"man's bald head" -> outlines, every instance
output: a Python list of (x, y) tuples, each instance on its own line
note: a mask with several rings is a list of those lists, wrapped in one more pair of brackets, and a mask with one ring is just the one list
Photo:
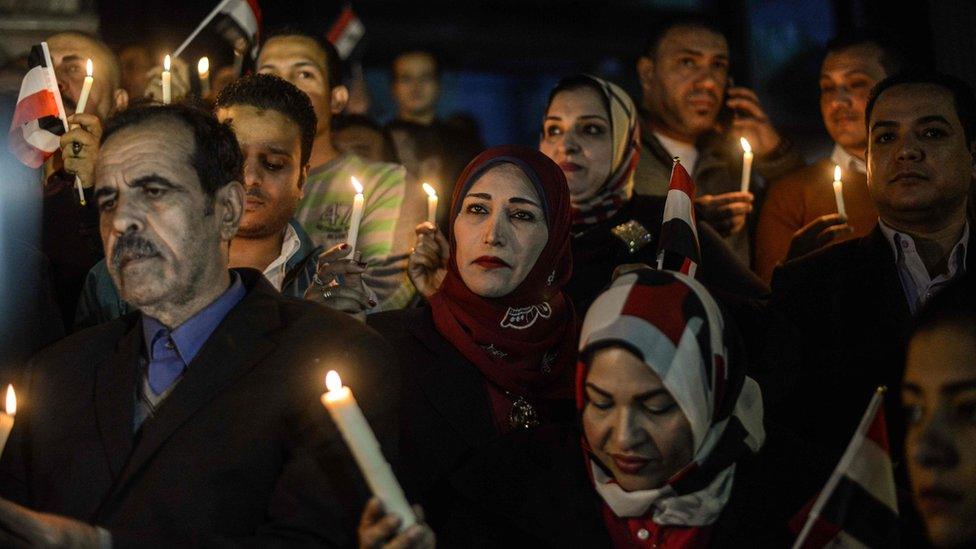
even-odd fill
[(67, 31), (53, 35), (47, 39), (55, 71), (66, 109), (71, 114), (78, 99), (85, 75), (85, 63), (90, 57), (93, 61), (95, 82), (89, 98), (89, 104), (94, 106), (85, 109), (103, 118), (126, 107), (128, 102), (128, 94), (121, 88), (121, 67), (118, 57), (107, 45), (95, 36), (79, 31)]

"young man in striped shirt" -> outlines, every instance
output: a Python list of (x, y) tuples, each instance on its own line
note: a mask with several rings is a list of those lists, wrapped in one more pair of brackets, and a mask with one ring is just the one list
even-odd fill
[[(332, 146), (331, 118), (342, 111), (348, 99), (348, 91), (341, 83), (340, 59), (334, 47), (323, 39), (297, 31), (288, 30), (274, 33), (263, 44), (257, 60), (258, 72), (275, 74), (291, 82), (309, 96), (319, 119), (304, 196), (295, 215), (315, 244), (329, 249), (346, 242), (355, 192), (350, 179), (354, 176), (364, 185), (365, 206), (356, 248), (367, 267), (363, 279), (368, 296), (377, 303), (369, 312), (402, 308), (413, 298), (414, 290), (406, 274), (407, 257), (412, 244), (414, 227), (423, 220), (425, 200), (422, 189), (407, 189), (404, 167), (393, 164), (369, 162), (352, 155), (342, 155)], [(368, 303), (368, 299), (354, 300), (338, 295), (329, 305), (356, 313), (356, 304)], [(335, 249), (323, 254), (323, 260), (334, 264), (349, 263), (348, 252)], [(319, 273), (355, 273), (355, 268), (323, 266)], [(326, 289), (325, 296), (333, 296)]]

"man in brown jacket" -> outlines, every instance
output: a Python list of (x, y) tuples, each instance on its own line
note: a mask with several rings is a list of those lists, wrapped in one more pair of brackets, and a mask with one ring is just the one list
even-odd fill
[[(870, 89), (879, 81), (900, 69), (902, 62), (893, 49), (877, 39), (862, 35), (841, 36), (830, 42), (820, 73), (820, 106), (824, 124), (835, 145), (830, 156), (795, 171), (774, 182), (770, 187), (759, 220), (755, 243), (754, 267), (757, 274), (768, 283), (775, 267), (785, 259), (797, 257), (830, 243), (867, 235), (876, 226), (878, 215), (868, 191), (864, 160), (867, 144), (864, 111)], [(843, 220), (838, 213), (832, 185), (835, 165), (842, 170), (843, 196), (847, 217)]]

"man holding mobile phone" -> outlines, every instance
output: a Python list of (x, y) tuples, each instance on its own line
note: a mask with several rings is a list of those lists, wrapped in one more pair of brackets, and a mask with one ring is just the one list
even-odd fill
[[(646, 195), (663, 195), (667, 193), (672, 157), (679, 156), (691, 174), (698, 190), (696, 204), (699, 215), (721, 233), (743, 261), (750, 262), (750, 251), (747, 222), (755, 206), (752, 192), (741, 192), (742, 151), (739, 145), (739, 137), (746, 137), (755, 155), (753, 170), (767, 180), (775, 179), (802, 165), (802, 159), (787, 140), (781, 137), (772, 125), (753, 90), (730, 85), (728, 42), (718, 26), (705, 18), (692, 17), (669, 21), (652, 33), (643, 54), (638, 61), (637, 70), (642, 90), (642, 139), (644, 150), (636, 171), (635, 190)], [(733, 114), (727, 124), (718, 124), (722, 109), (731, 109)]]

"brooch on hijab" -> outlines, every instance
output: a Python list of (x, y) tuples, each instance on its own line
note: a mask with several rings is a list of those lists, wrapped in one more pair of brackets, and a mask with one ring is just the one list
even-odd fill
[(546, 319), (550, 317), (552, 312), (551, 306), (546, 301), (539, 304), (526, 307), (517, 308), (509, 307), (506, 312), (500, 324), (501, 328), (526, 329), (530, 327), (540, 318)]
[(510, 427), (514, 429), (527, 429), (540, 425), (539, 415), (535, 409), (524, 397), (515, 395), (507, 391), (504, 392), (508, 397), (513, 399), (513, 404), (508, 418)]
[(643, 225), (634, 220), (630, 220), (611, 229), (611, 232), (618, 238), (623, 241), (628, 248), (629, 253), (633, 254), (644, 247), (652, 241), (652, 236)]

